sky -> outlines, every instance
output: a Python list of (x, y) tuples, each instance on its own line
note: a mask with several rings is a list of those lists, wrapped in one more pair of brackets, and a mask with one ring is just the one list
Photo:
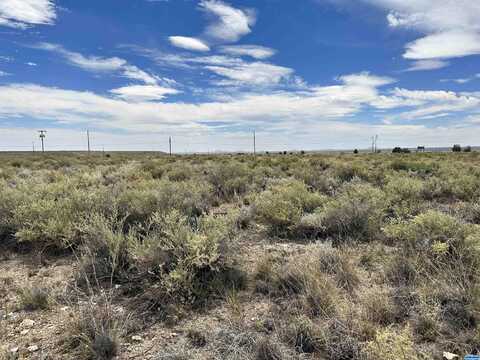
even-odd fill
[(46, 129), (46, 150), (85, 150), (87, 145), (86, 130), (90, 132), (92, 149), (97, 150), (143, 150), (166, 151), (171, 136), (174, 152), (250, 151), (255, 130), (258, 151), (305, 150), (369, 148), (373, 135), (378, 135), (378, 147), (480, 145), (480, 2), (470, 0), (73, 0), (0, 0), (0, 150), (29, 150), (41, 147), (37, 130)]

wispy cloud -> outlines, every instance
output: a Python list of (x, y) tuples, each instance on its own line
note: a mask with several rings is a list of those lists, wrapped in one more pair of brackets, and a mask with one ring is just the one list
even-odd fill
[(454, 82), (459, 84), (463, 84), (468, 83), (474, 80), (480, 79), (480, 74), (476, 74), (476, 75), (469, 77), (465, 78), (447, 79), (442, 79), (439, 81), (444, 82)]
[(287, 78), (294, 73), (293, 69), (262, 62), (242, 63), (230, 67), (218, 66), (214, 66), (210, 65), (205, 67), (207, 69), (225, 78), (226, 80), (215, 81), (217, 85), (250, 85), (263, 86), (274, 85)]
[(52, 25), (56, 19), (56, 9), (53, 0), (0, 0), (0, 26), (4, 26), (21, 29), (25, 29), (33, 25)]
[(443, 68), (448, 66), (450, 63), (447, 61), (436, 59), (430, 59), (428, 60), (420, 60), (413, 62), (411, 66), (407, 69), (405, 71), (409, 72), (420, 71), (424, 71), (435, 70)]
[(138, 102), (151, 101), (156, 101), (164, 99), (168, 95), (173, 95), (181, 93), (177, 89), (163, 87), (154, 85), (132, 85), (111, 90), (110, 92), (118, 97), (128, 101)]
[(220, 51), (227, 54), (237, 56), (249, 56), (256, 59), (261, 59), (261, 60), (269, 58), (276, 54), (276, 50), (267, 47), (255, 45), (231, 45), (229, 46), (224, 46), (220, 48)]
[(153, 85), (158, 83), (159, 78), (153, 75), (149, 74), (135, 66), (129, 64), (126, 60), (116, 57), (112, 57), (108, 58), (96, 56), (85, 56), (81, 53), (70, 51), (57, 44), (47, 43), (41, 43), (34, 46), (36, 48), (57, 53), (66, 59), (70, 64), (87, 71), (96, 72), (120, 72), (121, 75), (132, 80), (138, 80), (148, 84)]

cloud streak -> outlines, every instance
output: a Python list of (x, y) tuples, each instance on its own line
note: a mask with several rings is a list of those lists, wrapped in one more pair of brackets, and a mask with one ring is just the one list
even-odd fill
[(57, 16), (54, 2), (51, 0), (2, 0), (0, 3), (0, 26), (5, 26), (20, 29), (25, 29), (34, 25), (53, 25)]
[(159, 79), (157, 76), (149, 74), (135, 66), (129, 64), (126, 60), (116, 57), (112, 57), (108, 58), (95, 56), (85, 56), (81, 53), (70, 51), (61, 46), (61, 45), (49, 43), (41, 43), (34, 46), (35, 48), (52, 52), (59, 54), (64, 58), (72, 65), (80, 68), (86, 71), (99, 73), (97, 72), (119, 72), (122, 76), (132, 80), (136, 80), (146, 83), (144, 84), (154, 85), (158, 83)]

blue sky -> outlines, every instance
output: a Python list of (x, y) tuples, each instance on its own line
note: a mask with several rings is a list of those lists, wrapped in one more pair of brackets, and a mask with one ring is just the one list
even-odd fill
[(480, 126), (480, 2), (462, 0), (215, 0), (1, 0), (0, 5), (0, 129), (4, 136), (0, 150), (26, 150), (38, 144), (37, 129), (47, 129), (47, 150), (82, 149), (86, 147), (85, 130), (91, 129), (93, 148), (112, 150), (166, 150), (171, 135), (177, 152), (233, 150), (249, 150), (252, 146), (252, 130), (256, 131), (259, 150), (367, 148), (372, 135), (379, 134), (379, 146), (449, 146), (454, 143), (477, 145)]

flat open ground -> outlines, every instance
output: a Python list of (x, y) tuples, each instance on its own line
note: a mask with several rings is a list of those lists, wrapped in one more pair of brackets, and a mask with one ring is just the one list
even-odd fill
[(443, 351), (463, 356), (480, 351), (480, 285), (480, 153), (290, 155), (181, 156), (117, 153), (107, 154), (0, 154), (0, 359), (323, 359), (339, 360), (348, 359), (442, 359)]

